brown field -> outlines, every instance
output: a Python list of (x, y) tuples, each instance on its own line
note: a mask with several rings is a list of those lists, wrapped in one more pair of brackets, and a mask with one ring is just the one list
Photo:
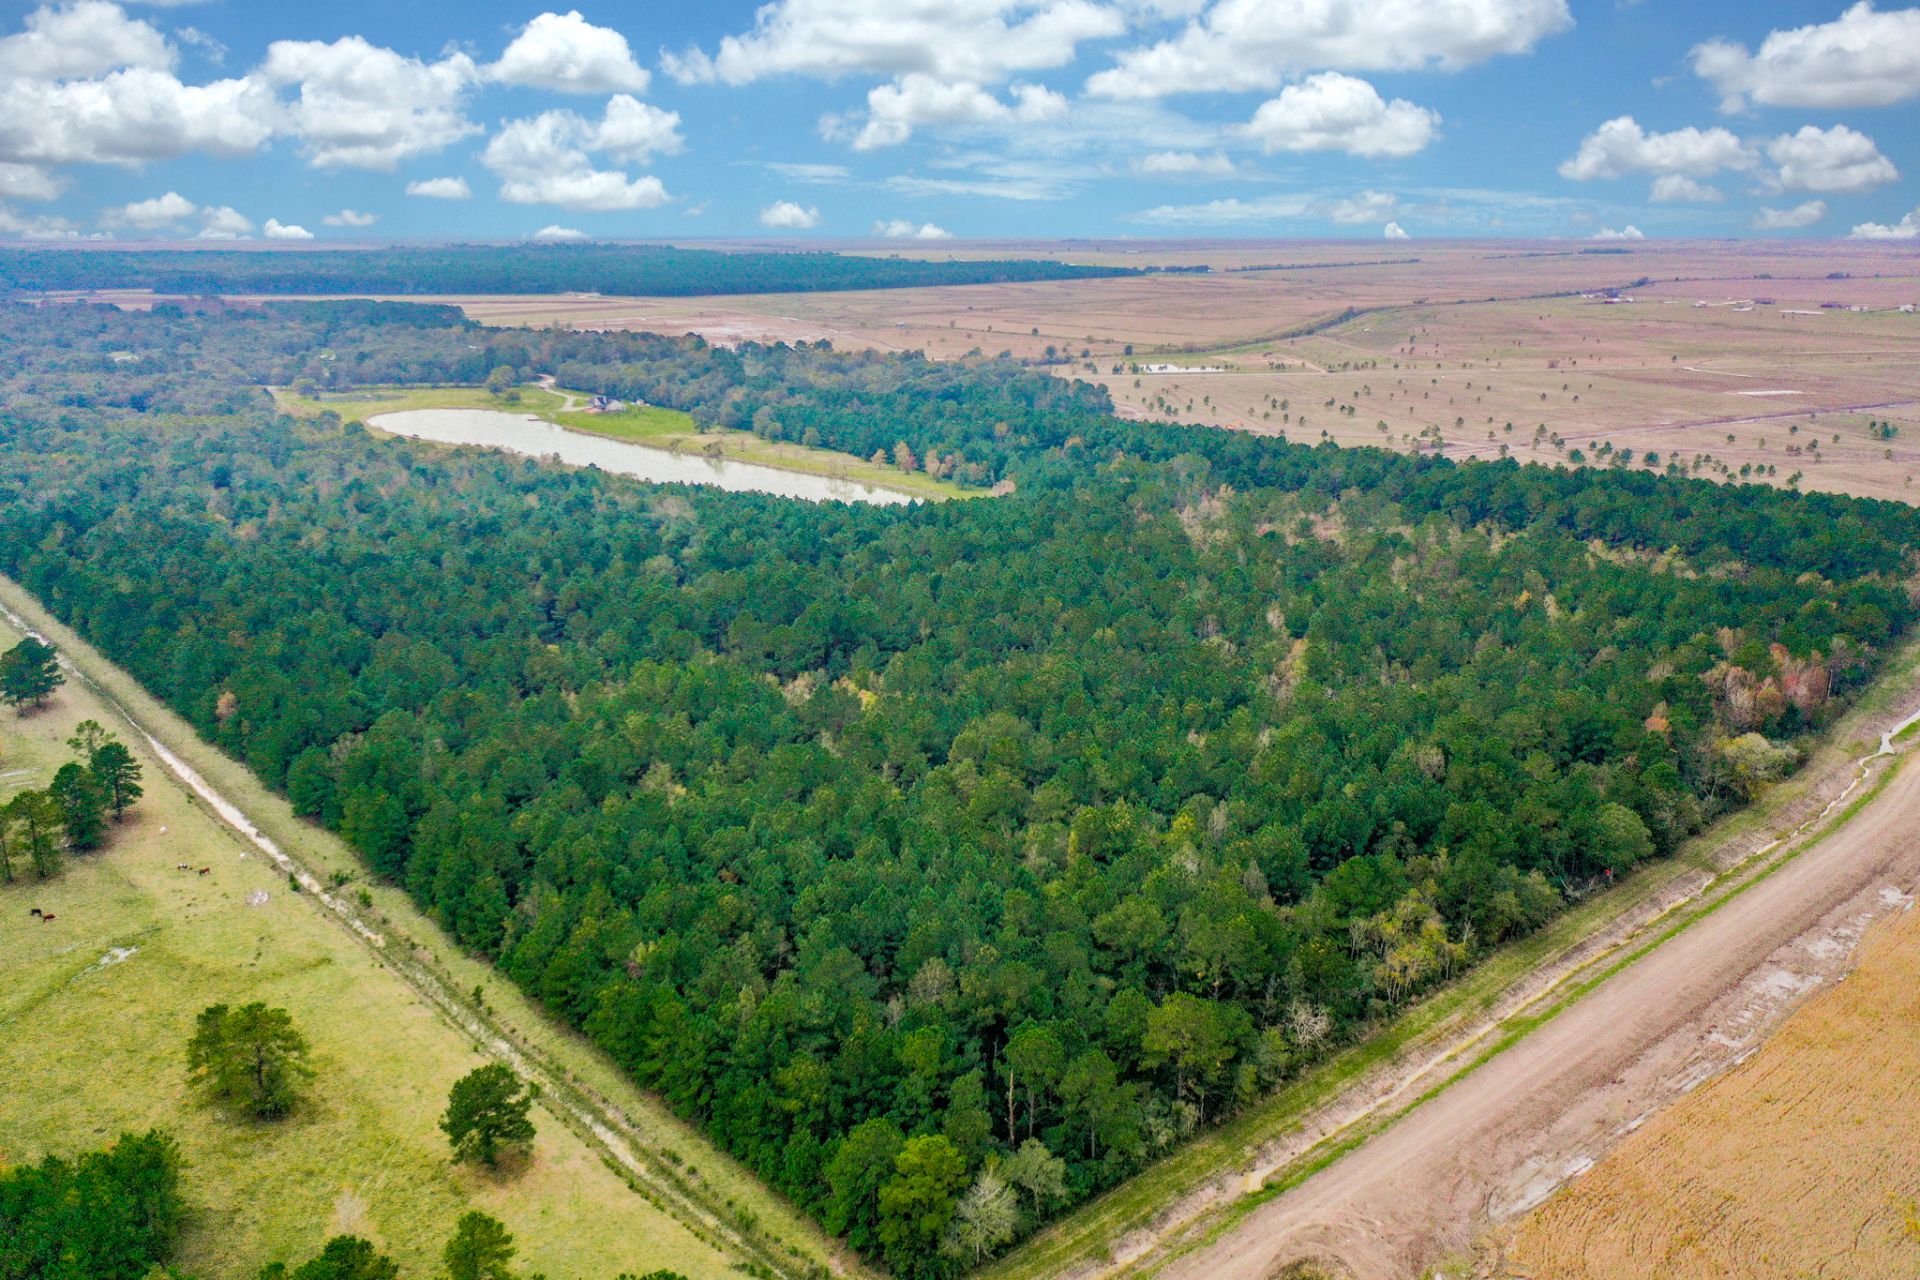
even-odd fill
[(1907, 1278), (1920, 1274), (1920, 981), (1920, 914), (1908, 909), (1873, 933), (1852, 976), (1800, 1009), (1755, 1056), (1652, 1120), (1619, 1149), (1524, 1220), (1510, 1253), (1510, 1274), (1577, 1280), (1656, 1275), (1672, 1280), (1796, 1280), (1800, 1277)]
[[(1844, 242), (1649, 242), (1601, 249), (1578, 242), (1363, 242), (1349, 241), (972, 242), (905, 248), (885, 242), (848, 242), (846, 251), (931, 258), (1035, 257), (1126, 266), (1211, 266), (1210, 273), (1009, 285), (699, 298), (444, 296), (411, 300), (455, 303), (484, 323), (701, 333), (715, 342), (829, 340), (839, 347), (923, 351), (935, 358), (1006, 352), (1107, 386), (1124, 416), (1254, 430), (1312, 444), (1324, 440), (1478, 457), (1678, 469), (1704, 478), (1742, 479), (1915, 502), (1920, 493), (1920, 315), (1898, 310), (1920, 302), (1920, 255), (1899, 244)], [(701, 242), (707, 248), (793, 247), (779, 242)], [(121, 305), (148, 305), (152, 295), (115, 294)], [(1169, 364), (1191, 372), (1144, 372), (1145, 364)], [(1876, 421), (1898, 428), (1890, 439), (1872, 433)], [(1601, 302), (1608, 289), (1632, 301)]]
[[(1912, 501), (1920, 468), (1920, 316), (1897, 309), (1920, 301), (1920, 260), (1909, 250), (1841, 242), (1640, 244), (1623, 253), (1588, 253), (1578, 244), (1166, 243), (1131, 245), (968, 245), (963, 256), (1049, 255), (1080, 262), (1214, 266), (1213, 273), (1001, 286), (699, 299), (564, 298), (452, 298), (484, 322), (699, 332), (716, 341), (821, 340), (950, 358), (975, 350), (1043, 360), (1052, 348), (1058, 374), (1102, 382), (1128, 416), (1243, 428), (1290, 438), (1540, 461), (1628, 462), (1715, 478), (1750, 479)], [(1316, 332), (1287, 338), (1353, 310), (1363, 314)], [(1142, 372), (1148, 363), (1222, 372)], [(1890, 440), (1869, 432), (1874, 421), (1899, 429)], [(1224, 270), (1272, 263), (1306, 265), (1263, 271)], [(1602, 303), (1604, 290), (1617, 289), (1631, 302)]]

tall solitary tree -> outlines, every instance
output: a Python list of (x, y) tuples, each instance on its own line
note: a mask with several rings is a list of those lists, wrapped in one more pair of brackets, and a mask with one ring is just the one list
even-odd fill
[(88, 770), (105, 791), (107, 805), (116, 820), (144, 793), (140, 785), (141, 767), (128, 748), (94, 720), (88, 719), (79, 724), (68, 745), (82, 757)]
[(533, 1094), (508, 1065), (495, 1062), (472, 1071), (453, 1085), (441, 1127), (450, 1140), (456, 1161), (477, 1161), (492, 1168), (504, 1149), (530, 1144), (536, 1131), (529, 1117)]
[(383, 1254), (369, 1241), (353, 1235), (337, 1235), (327, 1241), (318, 1255), (291, 1269), (283, 1262), (270, 1263), (259, 1272), (259, 1280), (398, 1280), (398, 1268), (391, 1258)]
[(187, 1050), (190, 1080), (206, 1087), (216, 1097), (234, 1104), (256, 1118), (274, 1118), (288, 1114), (299, 1101), (299, 1083), (314, 1074), (307, 1062), (309, 1047), (285, 1009), (271, 1009), (259, 1001), (236, 1008), (223, 1004), (211, 1005), (200, 1014)]
[(58, 870), (61, 856), (62, 816), (60, 805), (48, 791), (30, 790), (18, 793), (0, 812), (0, 826), (4, 826), (10, 855), (6, 860), (6, 872), (11, 879), (13, 867), (12, 856), (24, 855), (38, 879), (48, 879)]
[(40, 706), (66, 679), (58, 666), (56, 652), (53, 647), (27, 636), (11, 649), (0, 655), (0, 698), (17, 707)]
[(509, 1264), (516, 1251), (512, 1236), (498, 1220), (478, 1211), (472, 1211), (462, 1216), (442, 1256), (450, 1280), (513, 1280)]
[(76, 762), (68, 762), (57, 770), (47, 790), (58, 805), (69, 848), (76, 850), (90, 850), (99, 846), (105, 829), (108, 800), (107, 790), (86, 767)]

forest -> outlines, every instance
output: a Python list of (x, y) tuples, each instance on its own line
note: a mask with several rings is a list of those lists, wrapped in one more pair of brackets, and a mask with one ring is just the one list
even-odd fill
[(551, 294), (571, 292), (666, 296), (803, 292), (1082, 279), (1135, 274), (1133, 269), (1071, 265), (1041, 260), (934, 261), (827, 253), (729, 252), (650, 245), (567, 245), (394, 247), (372, 250), (262, 251), (256, 248), (175, 250), (0, 249), (0, 293), (136, 288), (192, 296), (235, 294)]
[[(1262, 1094), (1482, 955), (1678, 842), (1778, 778), (1912, 625), (1920, 513), (1905, 505), (1615, 472), (1472, 464), (1115, 419), (1102, 391), (1002, 361), (705, 344), (695, 337), (484, 330), (430, 306), (286, 303), (257, 307), (0, 306), (0, 567), (424, 907), (739, 1158), (867, 1255), (908, 1277), (952, 1276)], [(777, 436), (892, 457), (1003, 495), (912, 507), (865, 507), (655, 485), (276, 415), (262, 383), (478, 382), (500, 364)]]

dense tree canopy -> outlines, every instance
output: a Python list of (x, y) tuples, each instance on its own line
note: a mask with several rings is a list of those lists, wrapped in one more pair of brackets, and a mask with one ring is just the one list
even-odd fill
[(188, 1210), (180, 1189), (180, 1159), (173, 1140), (156, 1131), (142, 1135), (124, 1134), (109, 1148), (70, 1160), (54, 1156), (0, 1173), (0, 1280), (141, 1280), (168, 1259)]
[[(635, 335), (481, 332), (438, 310), (359, 305), (131, 316), (91, 308), (0, 320), (18, 363), (0, 376), (0, 565), (484, 955), (834, 1231), (906, 1275), (947, 1275), (1128, 1172), (1463, 966), (1763, 787), (1911, 623), (1920, 516), (1906, 506), (1608, 473), (1443, 462), (1114, 420), (1100, 392), (1002, 363), (743, 347)], [(1013, 496), (906, 508), (852, 507), (641, 483), (272, 415), (258, 381), (481, 380), (502, 363), (784, 434), (803, 424), (840, 449), (884, 438)]]
[(1071, 279), (1136, 274), (1132, 269), (1072, 266), (1052, 261), (929, 260), (824, 253), (724, 252), (655, 245), (416, 246), (373, 250), (261, 252), (256, 249), (56, 251), (16, 248), (0, 250), (0, 290), (47, 291), (140, 288), (175, 294), (549, 294), (573, 292), (675, 296), (864, 289)]

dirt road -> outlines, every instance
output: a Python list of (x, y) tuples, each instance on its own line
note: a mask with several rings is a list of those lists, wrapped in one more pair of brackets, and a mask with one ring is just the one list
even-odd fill
[(1906, 903), (1920, 876), (1920, 765), (1910, 765), (1843, 825), (1602, 982), (1550, 1020), (1335, 1163), (1247, 1215), (1220, 1240), (1172, 1261), (1161, 1276), (1214, 1280), (1264, 1280), (1294, 1261), (1313, 1258), (1365, 1280), (1398, 1280), (1473, 1251), (1486, 1230), (1529, 1210), (1662, 1106), (1749, 1053), (1802, 996), (1845, 970), (1858, 937), (1875, 918)]

